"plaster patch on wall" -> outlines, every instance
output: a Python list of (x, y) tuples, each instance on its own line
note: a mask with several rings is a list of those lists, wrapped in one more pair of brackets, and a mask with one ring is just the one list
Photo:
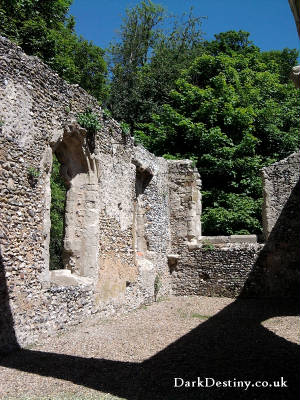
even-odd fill
[(96, 294), (95, 298), (96, 304), (102, 301), (106, 301), (110, 299), (120, 298), (124, 297), (126, 289), (126, 283), (132, 283), (136, 281), (138, 274), (137, 268), (134, 266), (130, 266), (125, 264), (118, 258), (112, 255), (101, 259), (100, 262), (101, 268), (99, 269), (98, 280), (95, 289)]
[(125, 163), (116, 157), (101, 154), (101, 158), (99, 175), (100, 191), (100, 210), (104, 210), (108, 217), (113, 218), (118, 222), (122, 231), (124, 231), (131, 227), (133, 218), (132, 185), (134, 184), (135, 174), (135, 167)]
[[(6, 80), (6, 84), (4, 87), (0, 87), (0, 96), (1, 100), (0, 107), (0, 116), (3, 120), (2, 133), (7, 139), (17, 143), (21, 147), (28, 147), (32, 142), (35, 131), (34, 116), (32, 109), (33, 101), (29, 90), (24, 85), (16, 84), (10, 80)], [(32, 88), (29, 81), (27, 87)]]

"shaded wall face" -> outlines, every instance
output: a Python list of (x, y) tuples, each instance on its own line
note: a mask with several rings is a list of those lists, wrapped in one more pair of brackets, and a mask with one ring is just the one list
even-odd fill
[[(158, 298), (169, 294), (171, 289), (169, 272), (167, 266), (167, 255), (170, 251), (171, 245), (169, 208), (168, 171), (168, 162), (162, 158), (157, 158), (143, 148), (137, 145), (132, 162), (135, 167), (135, 180), (136, 178), (135, 190), (133, 235), (134, 239), (133, 244), (135, 248), (135, 260), (139, 273), (138, 281), (143, 288), (145, 295), (148, 299), (147, 303), (153, 301), (154, 297)], [(155, 292), (155, 280), (159, 280), (160, 284), (159, 294)]]
[(299, 294), (299, 241), (300, 233), (299, 224), (300, 220), (299, 209), (299, 200), (300, 196), (299, 189), (299, 153), (294, 153), (285, 159), (263, 169), (264, 195), (264, 207), (263, 211), (264, 219), (264, 232), (267, 239), (265, 245), (258, 258), (254, 268), (244, 289), (244, 295), (274, 297), (293, 297), (298, 298)]
[(149, 244), (145, 233), (146, 215), (146, 205), (143, 198), (143, 195), (147, 186), (152, 178), (152, 175), (136, 167), (136, 175), (135, 194), (134, 215), (134, 222), (135, 242), (134, 244), (137, 252), (142, 253), (146, 253), (149, 247)]
[(294, 153), (285, 159), (263, 170), (265, 186), (269, 191), (265, 197), (265, 214), (269, 229), (268, 239), (263, 253), (259, 261), (259, 266), (263, 268), (265, 279), (263, 290), (265, 290), (273, 295), (279, 295), (291, 297), (298, 297), (299, 293), (299, 266), (300, 256), (299, 252), (300, 222), (300, 215), (299, 204), (300, 194), (299, 190), (300, 160), (300, 153)]
[[(14, 322), (11, 309), (9, 302), (8, 289), (6, 283), (6, 278), (4, 266), (1, 253), (0, 254), (0, 311), (1, 309), (0, 316), (0, 356), (14, 350), (14, 349), (18, 348), (18, 344), (14, 328)], [(2, 246), (4, 237), (4, 236), (2, 232), (0, 242)]]
[[(265, 239), (267, 239), (272, 231), (289, 199), (291, 194), (295, 187), (299, 179), (299, 172), (300, 158), (299, 153), (295, 153), (284, 159), (262, 170), (264, 203), (263, 206), (263, 226)], [(281, 219), (281, 225), (283, 230), (285, 229), (289, 230), (289, 225), (294, 218), (291, 211), (286, 217), (285, 221)]]
[(298, 0), (289, 0), (290, 7), (293, 14), (296, 26), (298, 33), (299, 38), (300, 36), (300, 6)]

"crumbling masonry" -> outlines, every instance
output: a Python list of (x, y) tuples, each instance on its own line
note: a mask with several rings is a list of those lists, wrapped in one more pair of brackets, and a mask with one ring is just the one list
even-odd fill
[[(20, 48), (4, 38), (0, 38), (0, 206), (1, 213), (0, 228), (1, 262), (0, 273), (0, 349), (5, 352), (18, 345), (25, 345), (66, 326), (79, 323), (93, 314), (108, 315), (118, 311), (125, 311), (153, 301), (155, 294), (155, 282), (159, 282), (159, 296), (173, 294), (221, 295), (236, 296), (245, 291), (257, 295), (285, 295), (298, 278), (295, 266), (295, 251), (291, 250), (290, 263), (286, 267), (278, 249), (276, 269), (265, 260), (261, 265), (257, 263), (263, 247), (253, 236), (208, 238), (201, 237), (201, 181), (198, 173), (189, 161), (169, 161), (154, 156), (140, 146), (135, 146), (132, 138), (124, 133), (117, 122), (107, 117), (94, 99), (78, 86), (67, 84), (37, 58), (25, 55)], [(64, 246), (64, 270), (49, 271), (50, 205), (51, 201), (50, 176), (54, 152), (61, 163), (61, 172), (67, 185)], [(299, 156), (293, 155), (291, 159), (264, 171), (266, 196), (265, 223), (270, 238), (279, 215), (287, 203), (274, 202), (274, 196), (279, 196), (277, 180), (288, 198), (298, 180)], [(101, 128), (97, 133), (93, 148), (89, 143), (87, 131), (76, 123), (76, 115), (91, 108), (101, 122)], [(278, 268), (285, 283), (284, 292), (277, 280)], [(288, 212), (280, 229), (289, 225), (291, 216)], [(214, 247), (206, 248), (209, 241)]]

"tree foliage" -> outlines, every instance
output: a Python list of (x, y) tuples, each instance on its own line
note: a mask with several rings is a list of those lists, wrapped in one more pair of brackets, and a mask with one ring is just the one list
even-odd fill
[(63, 78), (72, 83), (77, 83), (98, 99), (102, 101), (107, 95), (106, 80), (106, 65), (103, 57), (104, 51), (92, 43), (82, 38), (78, 38), (74, 31), (75, 23), (74, 18), (68, 15), (68, 13), (72, 0), (0, 0), (0, 34), (14, 41), (23, 48), (26, 53), (30, 55), (36, 55), (44, 61), (52, 68)]
[(51, 202), (50, 217), (51, 221), (50, 240), (49, 250), (50, 252), (50, 261), (49, 270), (64, 269), (63, 263), (62, 256), (63, 247), (64, 231), (64, 217), (65, 211), (66, 189), (64, 182), (60, 174), (60, 165), (55, 155), (54, 154), (53, 159), (52, 172), (50, 181), (51, 189)]
[[(140, 122), (148, 121), (152, 113), (157, 111), (159, 106), (168, 100), (170, 90), (174, 87), (174, 83), (178, 76), (180, 70), (187, 65), (196, 51), (202, 39), (201, 22), (201, 17), (195, 17), (192, 12), (179, 18), (169, 16), (162, 7), (147, 0), (141, 2), (134, 8), (126, 10), (126, 15), (120, 30), (120, 38), (119, 42), (112, 44), (110, 50), (111, 81), (108, 105), (114, 117), (127, 123), (133, 128)], [(170, 28), (163, 30), (167, 23)]]
[[(19, 44), (28, 54), (37, 55), (69, 82), (77, 83), (101, 101), (105, 101), (112, 115), (121, 122), (124, 129), (134, 131), (135, 137), (154, 153), (169, 158), (191, 158), (199, 169), (203, 183), (203, 225), (205, 234), (259, 233), (261, 229), (260, 211), (262, 185), (259, 171), (262, 167), (283, 158), (295, 150), (299, 146), (298, 129), (299, 105), (297, 101), (297, 91), (289, 81), (290, 68), (296, 64), (297, 50), (286, 49), (263, 52), (249, 40), (249, 33), (242, 31), (231, 31), (217, 34), (213, 41), (203, 41), (201, 27), (202, 17), (194, 16), (193, 11), (180, 17), (170, 17), (162, 7), (147, 0), (142, 0), (136, 7), (128, 9), (120, 29), (119, 41), (111, 45), (109, 53), (110, 67), (110, 93), (107, 100), (106, 65), (103, 59), (103, 50), (82, 38), (78, 38), (74, 31), (75, 21), (68, 13), (72, 0), (0, 0), (0, 33)], [(52, 222), (50, 251), (56, 266), (61, 266), (60, 251), (63, 235), (63, 221), (65, 189), (58, 172), (58, 163), (55, 159), (51, 181), (52, 195), (51, 218)]]
[[(297, 91), (291, 83), (287, 83), (283, 71), (291, 67), (296, 61), (297, 52), (287, 50), (263, 53), (248, 40), (248, 32), (230, 32), (216, 35), (216, 40), (210, 43), (204, 43), (205, 50), (201, 56), (197, 57), (175, 82), (176, 88), (169, 93), (169, 102), (163, 105), (150, 122), (141, 124), (135, 132), (136, 138), (157, 155), (172, 154), (179, 158), (190, 158), (195, 160), (203, 181), (204, 197), (203, 227), (205, 234), (259, 233), (261, 229), (260, 211), (262, 191), (260, 173), (262, 167), (285, 157), (299, 147), (298, 126), (299, 105), (297, 101)], [(287, 53), (290, 57), (283, 66), (282, 60)]]

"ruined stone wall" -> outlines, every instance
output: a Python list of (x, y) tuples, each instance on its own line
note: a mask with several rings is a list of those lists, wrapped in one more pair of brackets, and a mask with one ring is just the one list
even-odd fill
[[(299, 1), (297, 0), (288, 0), (295, 22), (299, 38), (300, 38), (300, 8)], [(291, 72), (290, 77), (293, 82), (295, 86), (295, 87), (300, 88), (300, 65), (298, 65), (293, 67)]]
[(191, 242), (196, 243), (201, 236), (201, 195), (200, 191), (201, 187), (201, 183), (200, 176), (196, 168), (194, 168), (191, 161), (187, 160), (180, 160), (176, 161), (168, 161), (169, 182), (170, 204), (170, 220), (172, 243), (172, 252), (177, 253), (181, 245), (187, 242)]
[(294, 153), (285, 159), (263, 169), (264, 197), (264, 206), (263, 210), (264, 222), (264, 233), (267, 240), (264, 247), (261, 251), (252, 273), (251, 281), (257, 284), (246, 285), (245, 290), (245, 295), (275, 297), (299, 297), (299, 262), (300, 258), (299, 247), (299, 241), (300, 233), (299, 224), (300, 220), (299, 209), (299, 201), (300, 195), (299, 186), (300, 164), (299, 153)]
[(236, 235), (233, 239), (222, 237), (218, 241), (218, 237), (202, 238), (198, 244), (190, 244), (182, 247), (177, 259), (173, 264), (171, 268), (171, 272), (174, 294), (179, 295), (190, 295), (235, 297), (239, 296), (252, 271), (260, 251), (263, 246), (254, 242), (251, 236), (248, 244), (245, 238), (239, 238)]
[(185, 189), (189, 186), (179, 177), (173, 174), (176, 183), (170, 185), (174, 193), (170, 195), (170, 200), (175, 199), (173, 206), (177, 211), (171, 224), (174, 228), (175, 239), (172, 243), (172, 253), (169, 257), (169, 268), (171, 273), (173, 293), (177, 295), (189, 295), (265, 297), (298, 297), (299, 291), (299, 240), (300, 234), (299, 223), (300, 219), (299, 210), (299, 178), (300, 166), (299, 153), (295, 153), (284, 159), (262, 170), (264, 197), (263, 215), (265, 243), (261, 244), (256, 243), (256, 235), (240, 235), (208, 237), (201, 236), (196, 240), (189, 241), (181, 232), (187, 229), (186, 207), (180, 209), (188, 197)]
[[(20, 48), (0, 37), (0, 208), (1, 212), (0, 229), (1, 262), (0, 273), (0, 348), (4, 350), (19, 343), (23, 345), (34, 341), (43, 334), (50, 334), (64, 326), (78, 323), (97, 311), (105, 315), (136, 307), (143, 303), (153, 301), (155, 279), (158, 275), (161, 282), (160, 294), (170, 293), (170, 284), (167, 262), (170, 244), (168, 176), (168, 162), (152, 155), (144, 149), (134, 146), (132, 139), (123, 133), (118, 123), (104, 115), (96, 100), (76, 85), (67, 84), (37, 58), (25, 55)], [(65, 270), (49, 271), (50, 206), (51, 202), (50, 178), (53, 152), (57, 155), (62, 166), (61, 171), (68, 188), (66, 206), (64, 249)], [(95, 147), (91, 148), (88, 132), (76, 123), (78, 113), (83, 112), (88, 108), (98, 115), (101, 127), (95, 138)], [(137, 190), (137, 180), (140, 175), (147, 177), (142, 192)], [(146, 245), (140, 252), (137, 236)]]
[(171, 274), (173, 294), (178, 295), (222, 296), (235, 297), (239, 295), (255, 263), (261, 245), (257, 244), (257, 239), (255, 235), (242, 235), (207, 237), (201, 236), (201, 181), (197, 170), (193, 168), (191, 161), (185, 160), (169, 162), (170, 214), (171, 236), (171, 253), (168, 257), (169, 269)]
[[(294, 188), (299, 180), (299, 175), (300, 153), (294, 153), (285, 159), (275, 163), (268, 167), (263, 168), (262, 172), (264, 200), (263, 209), (263, 221), (264, 235), (266, 239), (268, 238), (288, 200)], [(292, 214), (284, 224), (286, 226), (282, 229), (291, 229), (290, 224), (294, 218)]]

